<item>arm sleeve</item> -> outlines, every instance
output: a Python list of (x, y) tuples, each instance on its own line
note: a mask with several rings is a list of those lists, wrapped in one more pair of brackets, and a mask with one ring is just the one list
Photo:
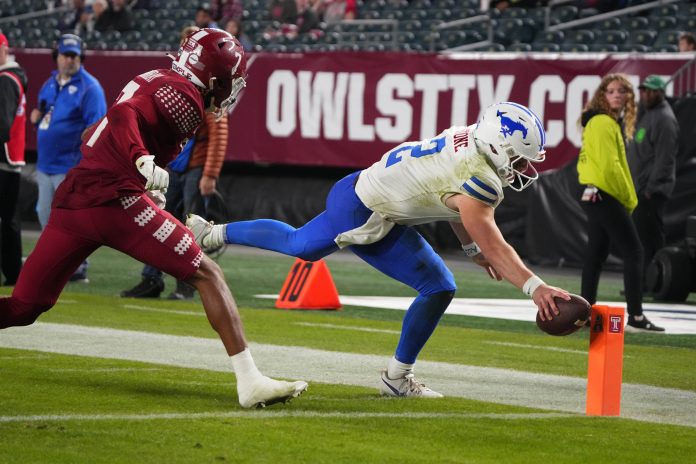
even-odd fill
[(660, 120), (655, 128), (654, 163), (648, 182), (646, 189), (646, 193), (659, 193), (668, 194), (663, 186), (670, 188), (674, 181), (675, 176), (676, 156), (678, 149), (678, 143), (679, 131), (678, 126), (673, 120), (664, 118)]
[(103, 117), (106, 113), (106, 102), (103, 89), (97, 84), (96, 84), (89, 87), (86, 92), (83, 101), (83, 118), (84, 126), (87, 127), (91, 125)]
[(2, 101), (2, 105), (0, 105), (0, 143), (5, 143), (9, 141), (11, 127), (15, 117), (19, 101), (19, 90), (16, 83), (10, 77), (0, 75), (0, 101)]
[(218, 178), (224, 161), (228, 140), (228, 119), (226, 115), (217, 122), (213, 114), (206, 114), (208, 130), (208, 141), (206, 157), (203, 173), (206, 177)]
[(113, 145), (118, 153), (125, 153), (133, 165), (140, 156), (150, 155), (144, 143), (139, 126), (139, 119), (138, 114), (134, 107), (129, 104), (121, 104), (113, 107), (108, 116), (110, 129), (109, 143)]
[(202, 118), (197, 109), (196, 103), (192, 101), (190, 96), (186, 93), (182, 92), (166, 83), (153, 94), (154, 103), (158, 111), (167, 121), (170, 127), (179, 134), (181, 138), (191, 138), (195, 130), (202, 122)]

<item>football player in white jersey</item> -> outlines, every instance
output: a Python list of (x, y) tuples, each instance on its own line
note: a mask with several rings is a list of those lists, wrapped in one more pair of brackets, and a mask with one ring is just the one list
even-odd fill
[(521, 191), (539, 177), (534, 165), (544, 160), (545, 132), (539, 119), (527, 107), (505, 101), (488, 107), (478, 123), (467, 127), (451, 127), (434, 138), (418, 142), (406, 142), (391, 150), (369, 168), (349, 175), (336, 183), (328, 195), (325, 211), (298, 229), (279, 221), (264, 219), (213, 225), (196, 216), (190, 216), (186, 224), (204, 249), (225, 243), (238, 244), (271, 250), (310, 261), (317, 260), (345, 247), (383, 273), (417, 290), (419, 294), (406, 313), (395, 354), (382, 374), (380, 390), (383, 395), (396, 396), (443, 397), (414, 378), (413, 369), (417, 356), (431, 335), (454, 295), (456, 287), (453, 276), (441, 258), (412, 226), (435, 221), (449, 221), (465, 253), (497, 280), (506, 279), (533, 299), (543, 320), (559, 313), (553, 297), (570, 298), (565, 290), (547, 285), (524, 265), (516, 252), (504, 239), (494, 220), (494, 209), (503, 200), (503, 186)]

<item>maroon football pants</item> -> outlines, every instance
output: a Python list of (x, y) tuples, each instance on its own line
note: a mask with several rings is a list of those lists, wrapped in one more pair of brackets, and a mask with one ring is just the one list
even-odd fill
[(169, 213), (157, 207), (147, 196), (124, 197), (102, 206), (75, 210), (52, 208), (50, 220), (24, 265), (11, 297), (0, 299), (0, 328), (32, 324), (39, 315), (52, 307), (77, 267), (100, 246), (105, 245), (120, 251), (144, 263), (149, 264), (181, 280), (187, 280), (198, 270), (202, 257), (202, 252), (196, 244), (190, 231)]

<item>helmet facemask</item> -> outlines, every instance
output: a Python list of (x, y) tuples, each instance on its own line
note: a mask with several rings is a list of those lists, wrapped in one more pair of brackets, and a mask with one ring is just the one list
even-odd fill
[(207, 100), (207, 110), (215, 115), (216, 119), (219, 120), (225, 115), (230, 113), (232, 109), (232, 105), (235, 103), (240, 92), (246, 85), (246, 81), (243, 77), (233, 76), (228, 85), (221, 85), (219, 81), (214, 77), (210, 79), (209, 86), (209, 103)]
[(545, 161), (545, 151), (543, 147), (545, 140), (545, 133), (538, 118), (526, 107), (513, 103), (499, 103), (488, 108), (479, 122), (474, 132), (474, 138), (478, 149), (490, 159), (504, 185), (516, 191), (522, 191), (538, 178), (538, 173), (534, 165)]

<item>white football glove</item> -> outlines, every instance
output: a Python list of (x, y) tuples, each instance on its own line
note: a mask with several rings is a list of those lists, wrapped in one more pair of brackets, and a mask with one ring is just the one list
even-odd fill
[(164, 194), (161, 190), (152, 190), (145, 193), (155, 204), (159, 209), (164, 209), (166, 204), (166, 198)]
[(138, 170), (146, 179), (145, 190), (160, 190), (164, 193), (168, 187), (169, 175), (167, 171), (161, 168), (154, 163), (154, 156), (150, 155), (143, 155), (136, 160), (135, 164)]

